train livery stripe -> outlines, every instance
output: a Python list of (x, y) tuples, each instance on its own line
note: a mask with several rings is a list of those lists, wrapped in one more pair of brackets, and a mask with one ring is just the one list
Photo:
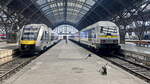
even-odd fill
[(32, 44), (36, 44), (36, 41), (34, 40), (22, 40), (21, 39), (20, 44), (26, 44), (31, 45)]
[(83, 38), (83, 37), (79, 39), (89, 40), (94, 39), (107, 38), (119, 38), (119, 36), (109, 36), (103, 35), (101, 36), (97, 36), (100, 38)]
[(97, 37), (104, 38), (119, 38), (119, 36), (114, 36), (106, 35), (102, 35)]

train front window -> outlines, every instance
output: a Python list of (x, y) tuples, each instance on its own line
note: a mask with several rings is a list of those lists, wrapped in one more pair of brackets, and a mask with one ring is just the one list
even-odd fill
[(39, 28), (33, 28), (29, 27), (31, 28), (24, 28), (23, 31), (22, 40), (36, 40), (38, 35)]
[(103, 28), (105, 27), (101, 27), (100, 32), (101, 34), (103, 32)]
[(106, 34), (113, 33), (117, 33), (117, 28), (113, 26), (103, 26), (101, 27), (100, 28), (100, 33), (105, 33)]

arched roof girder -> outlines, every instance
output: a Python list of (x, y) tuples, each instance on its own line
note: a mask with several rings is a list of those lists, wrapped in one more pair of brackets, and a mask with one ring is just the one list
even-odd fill
[[(78, 13), (82, 15), (85, 15), (83, 14), (87, 11), (85, 10), (84, 9), (85, 12), (79, 10), (81, 9), (77, 8), (73, 10), (77, 10), (75, 11), (66, 11), (69, 12), (74, 12)], [(48, 13), (52, 12), (52, 11), (48, 9), (44, 11), (43, 11), (45, 15), (48, 15)], [(60, 13), (61, 12), (65, 12), (63, 10), (61, 11), (56, 11)], [(69, 9), (73, 9), (72, 5), (70, 8), (69, 6)], [(81, 12), (76, 12), (76, 11), (80, 11)], [(83, 13), (82, 14), (82, 12), (83, 12)]]
[[(73, 23), (73, 24), (77, 24), (81, 18), (83, 18), (86, 13), (90, 10), (97, 0), (37, 0), (36, 2), (37, 6), (43, 13), (48, 19), (52, 20), (52, 23), (58, 23), (56, 22), (60, 19), (65, 21), (69, 21)], [(71, 19), (73, 20), (70, 20)]]
[[(75, 8), (72, 6), (68, 6), (67, 10), (68, 9), (79, 10), (80, 12), (87, 12), (87, 10), (77, 7)], [(49, 12), (51, 12), (57, 10), (57, 8), (52, 8), (51, 10), (49, 9), (44, 10), (43, 12), (49, 10)], [(63, 6), (60, 6), (61, 11), (63, 8)], [(81, 11), (81, 10), (82, 10), (83, 11)]]
[[(63, 1), (62, 0), (59, 2), (58, 0), (54, 0), (54, 1), (47, 2), (43, 4), (39, 5), (40, 9), (41, 9), (50, 5), (52, 5), (58, 3), (63, 3)], [(76, 4), (78, 4), (83, 5), (83, 3), (85, 7), (90, 8), (91, 6), (91, 5), (84, 3), (86, 2), (76, 1), (78, 0), (75, 1), (71, 0), (73, 1), (68, 1)]]

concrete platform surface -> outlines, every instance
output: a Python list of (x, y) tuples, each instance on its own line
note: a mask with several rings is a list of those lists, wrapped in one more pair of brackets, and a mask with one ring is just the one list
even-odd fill
[[(88, 51), (69, 41), (67, 45), (65, 42), (66, 41), (62, 41), (36, 59), (26, 66), (20, 71), (9, 79), (4, 81), (3, 80), (3, 84), (149, 84), (144, 81), (138, 78), (119, 68), (108, 62), (103, 59)], [(107, 67), (108, 71), (108, 74), (106, 75), (102, 75), (100, 72), (101, 67), (106, 64), (107, 63), (108, 63)], [(92, 57), (87, 58), (87, 55), (90, 53), (92, 54)]]
[(9, 49), (13, 50), (18, 48), (18, 44), (16, 43), (12, 43), (0, 42), (0, 49)]
[(13, 43), (12, 45), (12, 43), (0, 42), (0, 64), (2, 64), (7, 62), (11, 60), (12, 60), (12, 56), (15, 52), (16, 49), (18, 49), (18, 44), (17, 43)]
[(139, 47), (135, 45), (131, 44), (120, 44), (122, 49), (125, 50), (136, 52), (141, 53), (150, 54), (150, 48), (146, 47)]

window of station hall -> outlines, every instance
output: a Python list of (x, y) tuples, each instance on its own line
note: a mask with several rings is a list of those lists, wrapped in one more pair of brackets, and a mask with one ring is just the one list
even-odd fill
[(60, 35), (70, 35), (75, 33), (79, 31), (74, 27), (70, 25), (61, 25), (57, 27), (53, 30), (53, 31), (59, 34)]

